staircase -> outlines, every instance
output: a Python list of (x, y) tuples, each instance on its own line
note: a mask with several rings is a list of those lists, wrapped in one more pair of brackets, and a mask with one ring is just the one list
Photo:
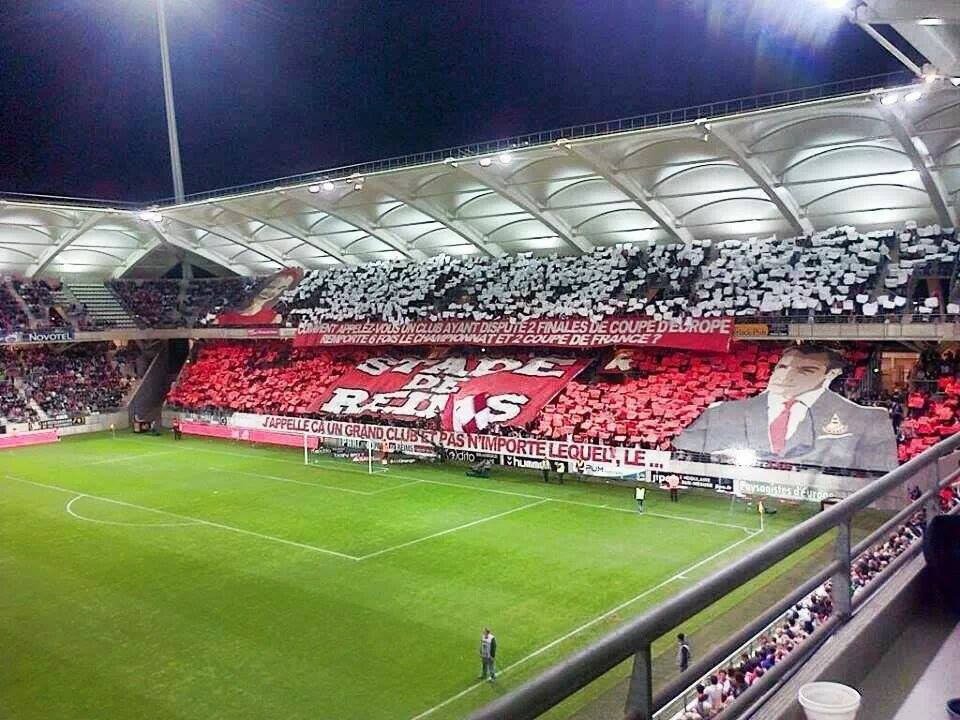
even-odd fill
[(65, 285), (77, 302), (85, 307), (88, 316), (101, 324), (119, 328), (136, 328), (137, 325), (130, 313), (126, 310), (108, 287), (103, 284), (70, 282)]

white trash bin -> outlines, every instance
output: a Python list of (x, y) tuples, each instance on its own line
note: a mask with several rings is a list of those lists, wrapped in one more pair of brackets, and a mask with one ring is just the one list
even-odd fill
[(861, 696), (855, 689), (838, 683), (828, 682), (813, 682), (805, 685), (800, 688), (798, 696), (799, 703), (803, 707), (807, 720), (855, 720), (861, 701)]

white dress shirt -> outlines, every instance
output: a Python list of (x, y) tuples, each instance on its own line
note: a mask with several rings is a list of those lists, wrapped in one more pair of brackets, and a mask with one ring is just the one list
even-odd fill
[[(797, 401), (792, 405), (787, 427), (786, 438), (791, 438), (807, 415), (809, 409), (827, 389), (823, 385), (815, 389), (799, 395), (792, 399)], [(768, 392), (767, 402), (768, 418), (768, 427), (781, 413), (788, 399)]]

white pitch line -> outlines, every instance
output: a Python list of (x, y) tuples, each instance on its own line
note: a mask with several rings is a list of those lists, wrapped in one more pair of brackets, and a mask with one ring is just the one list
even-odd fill
[(425, 481), (421, 480), (413, 480), (411, 481), (374, 491), (371, 491), (367, 494), (372, 495), (377, 495), (383, 493), (388, 492), (402, 488), (408, 487), (414, 485), (422, 484)]
[(220, 472), (242, 475), (288, 483), (315, 487), (321, 489), (336, 491), (366, 496), (376, 494), (373, 492), (363, 491), (335, 486), (332, 486), (289, 478), (262, 474), (226, 468), (216, 467), (209, 467), (208, 469)]
[(117, 456), (95, 461), (84, 463), (71, 463), (71, 465), (78, 466), (90, 466), (118, 462), (137, 460), (150, 457), (172, 454), (178, 451), (173, 450), (168, 450), (166, 451), (158, 451), (149, 453), (145, 453), (137, 455), (121, 456)]
[[(83, 496), (118, 505), (161, 514), (183, 520), (192, 521), (196, 523), (262, 539), (323, 554), (350, 560), (357, 561), (358, 557), (320, 547), (268, 535), (212, 521), (174, 513), (167, 511), (104, 497), (88, 494)], [(6, 479), (76, 495), (78, 491), (49, 484), (41, 483), (10, 475), (4, 475)]]
[(370, 553), (359, 557), (358, 560), (362, 561), (429, 540), (497, 519), (508, 515), (546, 503), (548, 500), (542, 500), (537, 502), (531, 503), (496, 514), (482, 518), (420, 538)]
[[(683, 578), (689, 573), (745, 542), (754, 538), (761, 531), (754, 531), (752, 535), (743, 538), (722, 549), (710, 556), (699, 561), (693, 565), (680, 571), (671, 577), (633, 597), (532, 652), (524, 657), (499, 671), (501, 675), (522, 665), (568, 639), (591, 627), (658, 590), (673, 582)], [(481, 681), (473, 684), (465, 689), (423, 712), (411, 718), (411, 720), (421, 720), (438, 710), (465, 696), (486, 683)]]
[[(623, 508), (521, 492), (503, 490), (459, 483), (415, 477), (411, 475), (390, 473), (397, 479), (416, 480), (423, 483), (466, 489), (475, 491), (535, 499), (543, 499), (558, 503), (574, 505), (623, 513), (638, 514), (633, 508)], [(742, 530), (747, 533), (754, 532), (755, 528), (750, 528), (745, 526), (678, 515), (648, 512), (642, 514), (665, 519), (703, 524)], [(262, 457), (249, 453), (241, 453), (204, 448), (192, 448), (198, 451), (242, 458), (301, 465), (302, 462), (270, 457)], [(367, 471), (350, 467), (342, 467), (333, 460), (319, 466), (330, 469), (367, 475)], [(371, 494), (385, 491), (371, 491)], [(353, 492), (363, 494), (362, 490)]]
[(76, 501), (86, 497), (92, 497), (84, 494), (80, 494), (68, 501), (65, 507), (66, 512), (75, 518), (84, 521), (98, 524), (133, 527), (143, 528), (154, 527), (179, 527), (197, 524), (196, 521), (191, 521), (168, 523), (135, 523), (103, 520), (91, 518), (81, 515), (73, 510), (73, 505)]

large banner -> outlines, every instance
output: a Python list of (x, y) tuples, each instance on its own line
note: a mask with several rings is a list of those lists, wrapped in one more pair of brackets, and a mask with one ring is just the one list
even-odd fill
[(282, 295), (296, 286), (303, 277), (303, 271), (298, 268), (286, 268), (279, 271), (269, 278), (244, 308), (222, 312), (216, 319), (216, 324), (220, 326), (255, 326), (280, 324), (283, 318), (275, 309)]
[(765, 390), (754, 397), (715, 403), (709, 407), (674, 439), (674, 446), (680, 450), (720, 457), (725, 461), (743, 462), (745, 456), (751, 465), (755, 460), (845, 470), (889, 471), (897, 467), (897, 445), (891, 420), (885, 408), (862, 406), (848, 400), (830, 388), (831, 383), (843, 374), (845, 359), (827, 346), (809, 344), (788, 347), (772, 370)]
[(659, 482), (670, 473), (678, 475), (683, 486), (729, 491), (732, 487), (736, 494), (754, 494), (794, 500), (818, 501), (827, 497), (844, 497), (872, 482), (871, 478), (823, 474), (815, 468), (795, 469), (776, 469), (687, 461), (673, 458), (670, 452), (632, 447), (619, 447), (552, 440), (425, 429), (403, 426), (377, 425), (312, 418), (236, 413), (221, 421), (180, 422), (185, 433), (303, 447), (305, 434), (351, 441), (361, 449), (366, 441), (384, 442), (397, 449), (428, 446), (445, 449), (448, 459), (471, 463), (484, 456), (498, 456), (499, 462), (517, 467), (533, 466), (535, 460), (550, 460), (554, 468), (582, 476), (604, 477), (616, 481), (633, 482), (638, 481)]
[(669, 459), (670, 453), (631, 447), (616, 447), (543, 439), (436, 430), (402, 426), (373, 425), (312, 418), (235, 413), (229, 420), (229, 427), (289, 433), (318, 435), (347, 440), (370, 440), (400, 445), (429, 445), (457, 452), (472, 452), (490, 455), (508, 455), (544, 459), (563, 462), (597, 464), (628, 469), (642, 468), (652, 463), (658, 466)]
[(482, 397), (484, 417), (480, 427), (496, 424), (522, 426), (534, 420), (544, 405), (589, 364), (589, 360), (538, 356), (465, 357), (449, 356), (441, 359), (374, 357), (362, 362), (339, 378), (324, 397), (314, 402), (307, 410), (345, 418), (371, 416), (388, 419), (425, 420), (440, 416), (449, 402)]
[(735, 322), (730, 318), (685, 318), (662, 320), (639, 317), (611, 317), (596, 321), (585, 319), (541, 319), (522, 321), (472, 321), (460, 320), (438, 321), (421, 321), (398, 325), (380, 322), (323, 323), (299, 328), (294, 343), (299, 346), (456, 345), (566, 347), (595, 348), (611, 346), (658, 347), (719, 352), (728, 352)]

